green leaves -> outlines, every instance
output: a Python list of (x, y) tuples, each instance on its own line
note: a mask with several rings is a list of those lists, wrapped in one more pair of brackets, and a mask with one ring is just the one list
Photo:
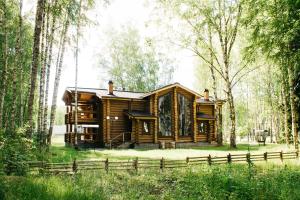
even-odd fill
[(173, 70), (172, 62), (163, 54), (159, 52), (155, 45), (156, 45), (155, 41), (150, 38), (141, 39), (139, 32), (134, 28), (129, 26), (118, 32), (113, 31), (110, 33), (111, 39), (107, 46), (108, 46), (108, 57), (100, 59), (100, 65), (108, 70), (109, 79), (112, 79), (117, 87), (124, 88), (131, 91), (150, 91), (155, 89), (161, 84), (165, 84), (170, 82), (172, 78)]

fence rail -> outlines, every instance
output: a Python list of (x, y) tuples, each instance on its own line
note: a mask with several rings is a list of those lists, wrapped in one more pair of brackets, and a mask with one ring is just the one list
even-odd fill
[(162, 171), (165, 169), (186, 167), (196, 165), (206, 164), (211, 165), (220, 164), (243, 163), (249, 163), (277, 159), (282, 162), (288, 159), (299, 159), (299, 152), (281, 152), (267, 152), (260, 154), (252, 154), (248, 153), (244, 154), (229, 154), (225, 156), (215, 156), (207, 155), (209, 156), (191, 157), (186, 157), (186, 159), (178, 160), (169, 160), (164, 158), (158, 159), (142, 159), (137, 158), (129, 160), (123, 161), (118, 161), (106, 159), (107, 160), (76, 160), (76, 158), (73, 162), (59, 163), (49, 163), (41, 161), (35, 161), (27, 162), (30, 171), (37, 171), (42, 170), (48, 173), (76, 173), (81, 171), (94, 170), (105, 170), (106, 172), (110, 171), (119, 170), (133, 170), (137, 171), (140, 169), (147, 169), (154, 168), (159, 169)]

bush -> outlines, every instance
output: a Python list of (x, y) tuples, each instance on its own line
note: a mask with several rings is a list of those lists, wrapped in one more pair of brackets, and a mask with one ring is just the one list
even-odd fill
[(33, 158), (33, 149), (31, 140), (30, 140), (25, 137), (28, 126), (23, 126), (25, 127), (18, 128), (15, 132), (13, 131), (7, 131), (4, 133), (3, 140), (3, 145), (1, 153), (2, 155), (1, 159), (3, 164), (3, 169), (6, 174), (10, 175), (14, 174), (15, 175), (25, 175), (28, 167), (26, 163), (26, 161), (34, 159)]

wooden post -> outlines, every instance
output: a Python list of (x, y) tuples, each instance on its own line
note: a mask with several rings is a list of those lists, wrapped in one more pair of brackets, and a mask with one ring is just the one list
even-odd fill
[(174, 111), (174, 139), (176, 143), (178, 140), (178, 109), (177, 94), (177, 87), (174, 87), (173, 94), (173, 99), (174, 103), (173, 107)]
[(267, 161), (267, 152), (265, 152), (264, 155), (264, 160)]
[(105, 162), (105, 167), (106, 173), (108, 173), (109, 167), (109, 162), (108, 157)]
[(212, 164), (212, 159), (210, 154), (209, 153), (208, 159), (209, 160), (207, 160), (209, 165), (211, 166)]
[(76, 162), (76, 157), (73, 162), (72, 169), (73, 173), (76, 174), (78, 169), (78, 166)]
[(134, 167), (137, 173), (138, 169), (138, 157), (136, 157), (136, 159), (134, 161)]
[(160, 161), (160, 167), (161, 171), (163, 171), (165, 166), (165, 161), (163, 157), (162, 158)]
[(232, 160), (232, 159), (230, 152), (227, 156), (227, 160), (228, 164), (231, 164)]
[(246, 156), (246, 160), (249, 165), (251, 164), (251, 158), (250, 153), (247, 153)]
[(281, 162), (283, 162), (283, 150), (282, 152), (281, 150), (280, 155)]
[(105, 118), (106, 120), (106, 124), (107, 138), (106, 136), (107, 140), (107, 143), (109, 143), (110, 139), (110, 119), (107, 119), (107, 116), (110, 116), (110, 101), (111, 100), (107, 99), (106, 110), (106, 114)]
[[(158, 141), (158, 135), (157, 137), (158, 133), (158, 119), (154, 121), (154, 143), (157, 143)], [(153, 105), (154, 109), (154, 114), (157, 118), (158, 117), (158, 113), (157, 104), (158, 103), (157, 100), (157, 95), (155, 92), (154, 97), (154, 107)]]
[(196, 111), (197, 113), (196, 108), (196, 95), (193, 100), (193, 141), (196, 142), (197, 142), (197, 136), (196, 138), (197, 134), (197, 118)]
[(135, 127), (136, 135), (135, 142), (138, 143), (139, 143), (140, 127), (139, 129), (140, 125), (140, 122), (137, 118), (136, 123), (136, 129)]

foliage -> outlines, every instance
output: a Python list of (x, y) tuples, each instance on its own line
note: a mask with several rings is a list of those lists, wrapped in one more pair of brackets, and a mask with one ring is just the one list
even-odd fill
[(0, 162), (4, 164), (3, 169), (6, 174), (12, 174), (12, 170), (17, 175), (25, 175), (27, 170), (27, 164), (24, 162), (34, 159), (32, 143), (33, 142), (25, 137), (28, 128), (27, 124), (26, 126), (18, 128), (19, 129), (15, 132), (10, 132), (6, 131), (4, 136), (3, 139), (3, 145), (0, 149), (2, 156)]
[(174, 68), (172, 61), (159, 51), (156, 47), (155, 40), (148, 38), (142, 39), (137, 29), (129, 26), (119, 32), (115, 31), (110, 31), (109, 34), (111, 38), (107, 46), (109, 53), (108, 58), (103, 58), (100, 61), (100, 66), (108, 69), (108, 75), (114, 82), (117, 87), (124, 88), (131, 91), (151, 91), (162, 85), (169, 84), (172, 80)]

